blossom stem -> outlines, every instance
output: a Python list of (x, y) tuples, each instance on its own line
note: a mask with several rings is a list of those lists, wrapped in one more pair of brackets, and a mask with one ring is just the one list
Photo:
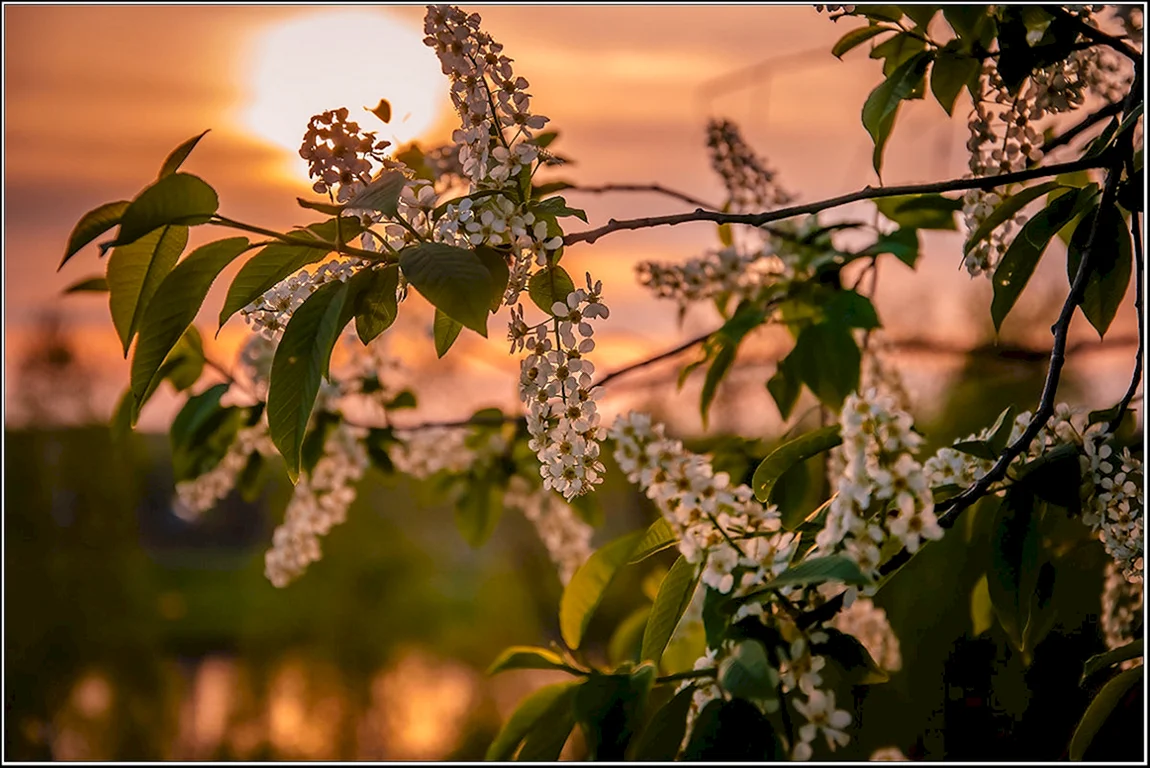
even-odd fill
[(385, 257), (378, 253), (350, 246), (343, 246), (342, 252), (337, 244), (322, 240), (295, 236), (236, 221), (216, 214), (206, 224), (242, 230), (271, 237), (280, 242), (316, 248), (325, 247), (330, 250), (367, 259), (388, 263)]
[(1025, 181), (1093, 168), (1107, 167), (1113, 163), (1113, 153), (1105, 152), (1097, 156), (1005, 174), (975, 178), (954, 179), (940, 182), (876, 187), (867, 186), (860, 190), (824, 200), (757, 213), (724, 213), (700, 208), (688, 213), (620, 220), (612, 219), (605, 226), (564, 236), (565, 246), (583, 242), (592, 244), (602, 237), (613, 232), (668, 226), (697, 221), (738, 224), (759, 227), (765, 224), (806, 214), (810, 214), (864, 200), (907, 195), (961, 191), (972, 189), (991, 189)]

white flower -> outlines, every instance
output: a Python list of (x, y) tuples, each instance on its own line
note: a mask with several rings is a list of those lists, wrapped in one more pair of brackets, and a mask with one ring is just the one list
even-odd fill
[(811, 744), (820, 732), (824, 735), (829, 748), (833, 750), (838, 746), (845, 746), (849, 741), (849, 736), (842, 730), (850, 725), (852, 718), (848, 712), (835, 709), (835, 696), (833, 691), (814, 690), (809, 693), (806, 703), (797, 699), (794, 703), (795, 709), (809, 721), (798, 728), (799, 742), (795, 747), (794, 754), (795, 760), (808, 760), (811, 755)]

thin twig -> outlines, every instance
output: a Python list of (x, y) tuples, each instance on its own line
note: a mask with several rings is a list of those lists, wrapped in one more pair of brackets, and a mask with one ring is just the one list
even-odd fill
[(604, 226), (587, 231), (571, 233), (564, 237), (564, 245), (570, 245), (582, 242), (592, 244), (603, 236), (617, 231), (634, 230), (699, 221), (736, 224), (760, 227), (768, 223), (806, 214), (814, 213), (860, 201), (895, 196), (994, 188), (1024, 181), (1087, 169), (1108, 166), (1113, 159), (1109, 152), (1098, 156), (1000, 175), (969, 179), (956, 179), (940, 182), (877, 187), (868, 186), (851, 193), (810, 203), (782, 208), (762, 213), (724, 213), (701, 208), (688, 213), (620, 220), (612, 219)]
[(688, 340), (673, 348), (649, 358), (632, 363), (605, 375), (600, 381), (596, 382), (593, 386), (603, 386), (615, 379), (667, 359), (671, 358), (703, 342), (720, 329), (716, 329)]
[(1058, 135), (1052, 137), (1040, 147), (1041, 153), (1046, 154), (1057, 148), (1068, 144), (1079, 135), (1093, 126), (1110, 117), (1115, 116), (1121, 112), (1122, 108), (1121, 102), (1112, 102), (1086, 117), (1082, 121)]
[(575, 191), (599, 194), (617, 192), (653, 192), (677, 199), (689, 205), (712, 210), (718, 210), (718, 207), (682, 192), (671, 189), (658, 184), (627, 184), (614, 183), (592, 186), (576, 185), (569, 186), (566, 191)]
[(1043, 9), (1052, 15), (1073, 21), (1079, 32), (1085, 37), (1097, 44), (1112, 48), (1136, 63), (1136, 65), (1140, 65), (1143, 59), (1143, 54), (1126, 43), (1121, 39), (1108, 34), (1088, 23), (1080, 17), (1069, 12), (1056, 5), (1043, 5)]

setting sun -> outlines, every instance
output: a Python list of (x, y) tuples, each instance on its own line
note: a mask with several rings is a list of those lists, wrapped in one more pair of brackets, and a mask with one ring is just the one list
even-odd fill
[[(446, 101), (446, 83), (434, 53), (423, 45), (420, 29), (379, 9), (342, 9), (314, 11), (269, 28), (256, 40), (249, 54), (248, 79), (252, 93), (241, 122), (261, 137), (291, 152), (293, 170), (306, 177), (306, 165), (297, 155), (310, 116), (345, 105), (363, 127), (396, 144), (419, 137), (434, 125)], [(386, 126), (364, 108), (374, 108), (384, 97), (392, 106), (392, 118)]]

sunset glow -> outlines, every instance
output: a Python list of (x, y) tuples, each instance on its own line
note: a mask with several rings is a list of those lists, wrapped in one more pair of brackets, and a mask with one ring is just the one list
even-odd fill
[[(252, 94), (243, 109), (242, 123), (257, 135), (291, 152), (293, 175), (306, 176), (306, 164), (298, 156), (300, 141), (311, 115), (345, 106), (363, 127), (398, 145), (426, 133), (435, 123), (445, 105), (446, 83), (433, 52), (422, 44), (422, 33), (409, 23), (392, 17), (380, 9), (342, 9), (312, 11), (267, 28), (256, 40), (249, 53), (247, 79)], [(385, 125), (365, 109), (375, 107), (383, 97), (392, 107), (392, 120)], [(310, 52), (332, 51), (326, 59)]]

